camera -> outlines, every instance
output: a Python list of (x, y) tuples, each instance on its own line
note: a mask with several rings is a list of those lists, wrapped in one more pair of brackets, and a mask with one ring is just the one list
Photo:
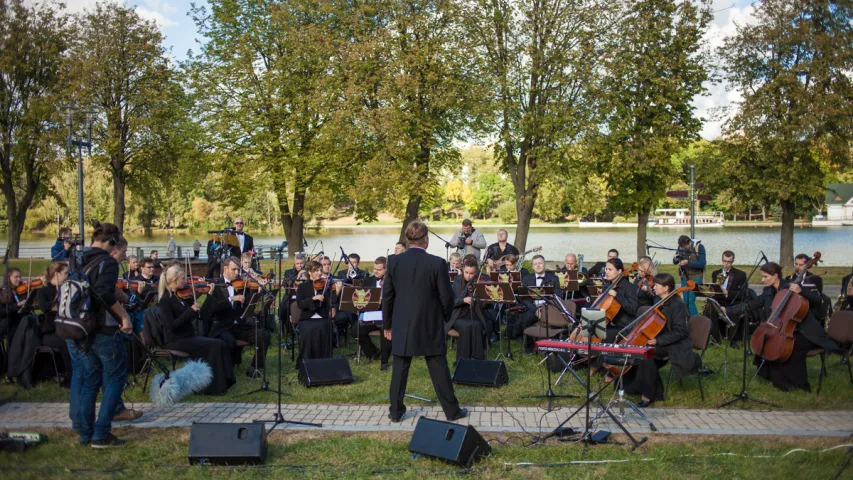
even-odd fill
[(458, 242), (457, 247), (460, 249), (465, 249), (467, 245), (466, 244), (467, 239), (470, 237), (470, 234), (461, 234), (458, 239)]

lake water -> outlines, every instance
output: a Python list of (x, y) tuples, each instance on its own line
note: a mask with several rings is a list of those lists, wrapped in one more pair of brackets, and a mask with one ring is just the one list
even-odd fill
[[(624, 260), (637, 258), (635, 228), (606, 227), (602, 228), (583, 228), (575, 227), (532, 227), (528, 239), (528, 249), (541, 245), (543, 254), (548, 261), (559, 261), (569, 252), (582, 253), (587, 263), (605, 259), (608, 249), (616, 248)], [(776, 227), (720, 227), (714, 228), (697, 228), (696, 234), (705, 246), (709, 263), (718, 264), (722, 252), (728, 249), (736, 252), (738, 264), (750, 263), (763, 251), (771, 261), (778, 261), (780, 228)], [(309, 245), (305, 251), (324, 251), (331, 257), (336, 251), (339, 258), (341, 245), (347, 253), (358, 253), (366, 260), (392, 252), (399, 234), (399, 227), (367, 227), (329, 228), (318, 231), (309, 230), (306, 235)], [(795, 253), (821, 251), (825, 266), (848, 266), (853, 264), (853, 227), (808, 227), (796, 229), (794, 235)], [(38, 236), (26, 236), (22, 244), (21, 256), (44, 257), (56, 237)], [(689, 228), (650, 228), (648, 232), (649, 241), (674, 248), (678, 235), (689, 234)], [(164, 251), (169, 238), (167, 234), (148, 237), (129, 237), (131, 247), (141, 247), (147, 251), (152, 248)], [(266, 235), (247, 229), (255, 238), (255, 245), (266, 247), (279, 246), (285, 237)], [(189, 248), (195, 238), (206, 244), (207, 236), (178, 235), (174, 238), (180, 247)], [(445, 257), (444, 242), (431, 235), (429, 252)], [(449, 241), (457, 227), (438, 226), (432, 230)], [(497, 227), (480, 228), (489, 244), (496, 242)], [(672, 258), (671, 251), (651, 250), (658, 260), (667, 264)], [(509, 228), (509, 242), (513, 243), (514, 229)], [(0, 244), (5, 250), (5, 239)]]

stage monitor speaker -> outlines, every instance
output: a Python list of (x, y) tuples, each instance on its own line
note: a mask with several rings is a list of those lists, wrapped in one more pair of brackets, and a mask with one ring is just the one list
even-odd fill
[(491, 447), (473, 427), (420, 417), (414, 431), (409, 447), (409, 451), (415, 453), (438, 459), (461, 466), (469, 467), (480, 458), (491, 455)]
[(231, 424), (219, 423), (193, 423), (191, 430), (188, 453), (188, 458), (191, 465), (199, 464), (206, 465), (232, 465), (263, 464), (267, 453), (267, 434), (264, 423)]
[(299, 382), (308, 387), (325, 385), (344, 384), (353, 383), (354, 379), (348, 358), (344, 357), (334, 357), (336, 358), (316, 359), (312, 359), (304, 360), (299, 370), (298, 375)]
[(504, 362), (500, 361), (482, 360), (463, 358), (458, 360), (452, 379), (455, 384), (496, 387), (500, 387), (508, 383), (508, 373)]

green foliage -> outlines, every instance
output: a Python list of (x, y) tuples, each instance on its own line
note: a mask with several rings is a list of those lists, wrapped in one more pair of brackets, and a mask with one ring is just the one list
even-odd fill
[(515, 202), (507, 201), (500, 204), (496, 209), (496, 213), (501, 222), (506, 223), (514, 223), (517, 219), (517, 215)]

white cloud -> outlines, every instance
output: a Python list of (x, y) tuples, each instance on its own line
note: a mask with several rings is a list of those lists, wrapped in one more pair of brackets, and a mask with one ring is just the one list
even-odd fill
[(136, 13), (142, 18), (148, 20), (153, 20), (161, 30), (165, 27), (169, 27), (177, 25), (177, 23), (165, 14), (159, 11), (149, 9), (138, 5), (135, 9)]

